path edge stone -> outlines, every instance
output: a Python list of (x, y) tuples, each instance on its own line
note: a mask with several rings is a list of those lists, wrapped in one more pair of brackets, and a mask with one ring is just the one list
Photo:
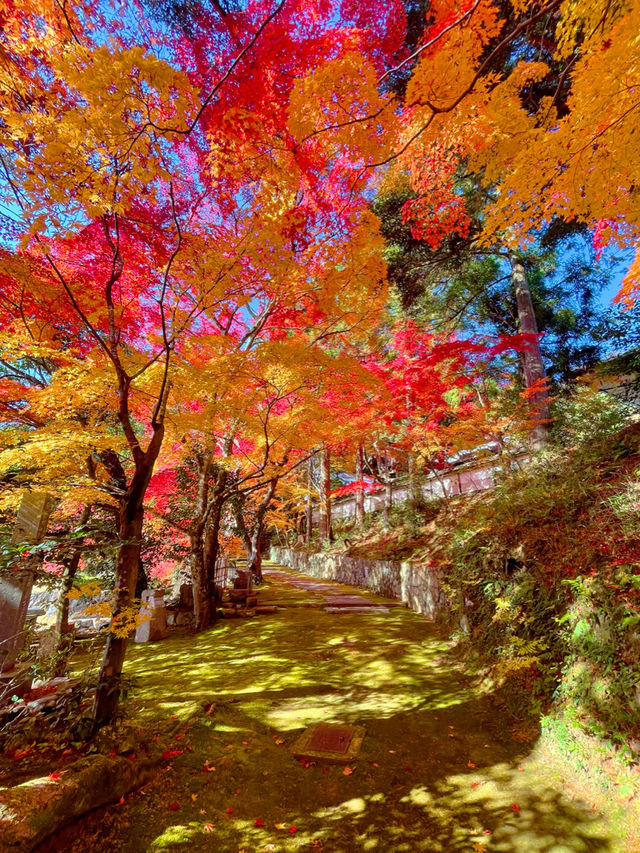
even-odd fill
[(451, 616), (451, 606), (442, 588), (442, 572), (440, 568), (423, 564), (410, 562), (366, 560), (343, 555), (322, 553), (308, 553), (271, 545), (270, 555), (273, 562), (300, 572), (315, 578), (353, 586), (392, 599), (403, 602), (409, 609), (435, 621), (449, 622)]
[(98, 754), (83, 758), (64, 769), (58, 779), (40, 777), (9, 788), (0, 788), (0, 852), (5, 853), (29, 853), (38, 845), (57, 831), (86, 813), (107, 804), (118, 801), (126, 794), (150, 782), (159, 768), (159, 756), (151, 755), (132, 759), (120, 756), (107, 756)]

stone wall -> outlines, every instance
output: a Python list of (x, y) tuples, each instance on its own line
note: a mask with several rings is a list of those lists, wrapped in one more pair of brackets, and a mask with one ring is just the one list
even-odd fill
[(449, 621), (450, 608), (441, 588), (441, 570), (422, 564), (406, 562), (363, 560), (341, 555), (321, 553), (309, 554), (305, 552), (271, 546), (271, 559), (275, 562), (316, 578), (334, 581), (362, 588), (387, 597), (402, 601), (411, 609), (431, 619)]

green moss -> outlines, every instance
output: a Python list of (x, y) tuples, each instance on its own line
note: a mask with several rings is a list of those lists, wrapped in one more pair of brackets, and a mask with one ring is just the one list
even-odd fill
[[(635, 849), (627, 827), (615, 827), (589, 807), (589, 793), (575, 794), (564, 761), (554, 762), (538, 749), (536, 728), (523, 728), (472, 687), (446, 641), (420, 616), (397, 607), (386, 614), (326, 614), (323, 610), (299, 607), (255, 619), (224, 622), (201, 635), (173, 634), (164, 642), (131, 648), (126, 670), (138, 682), (132, 696), (134, 721), (158, 733), (162, 750), (183, 750), (170, 759), (154, 783), (122, 804), (91, 815), (50, 842), (46, 853), (84, 853), (88, 850), (157, 851), (274, 851), (296, 853), (322, 848), (333, 853), (422, 853), (468, 851), (476, 841), (496, 850), (530, 853), (565, 850), (622, 852)], [(301, 766), (289, 749), (306, 725), (317, 721), (357, 723), (367, 728), (362, 750), (346, 776), (341, 767)], [(294, 598), (289, 587), (270, 591)]]

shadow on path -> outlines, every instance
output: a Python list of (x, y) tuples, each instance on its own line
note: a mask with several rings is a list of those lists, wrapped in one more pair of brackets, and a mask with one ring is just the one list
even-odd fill
[[(489, 698), (476, 694), (452, 661), (449, 647), (423, 618), (401, 608), (382, 613), (330, 614), (300, 607), (265, 618), (225, 622), (201, 636), (174, 635), (162, 643), (133, 648), (126, 671), (140, 679), (133, 716), (151, 732), (164, 730), (173, 716), (179, 728), (162, 742), (163, 748), (183, 751), (169, 759), (156, 781), (121, 805), (98, 810), (42, 845), (39, 853), (85, 853), (89, 851), (246, 851), (311, 851), (395, 853), (417, 851), (512, 851), (516, 853), (578, 853), (582, 851), (631, 852), (614, 837), (607, 822), (587, 805), (563, 794), (564, 768), (550, 765), (536, 743), (536, 731), (522, 731), (497, 713)], [(293, 759), (289, 748), (306, 725), (317, 721), (359, 723), (367, 732), (359, 756), (349, 768), (305, 766)]]

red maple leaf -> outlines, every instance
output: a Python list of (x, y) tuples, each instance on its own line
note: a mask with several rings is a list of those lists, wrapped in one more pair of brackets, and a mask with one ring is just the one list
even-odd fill
[(177, 756), (183, 753), (183, 750), (167, 750), (163, 752), (162, 756), (164, 760), (168, 760)]

